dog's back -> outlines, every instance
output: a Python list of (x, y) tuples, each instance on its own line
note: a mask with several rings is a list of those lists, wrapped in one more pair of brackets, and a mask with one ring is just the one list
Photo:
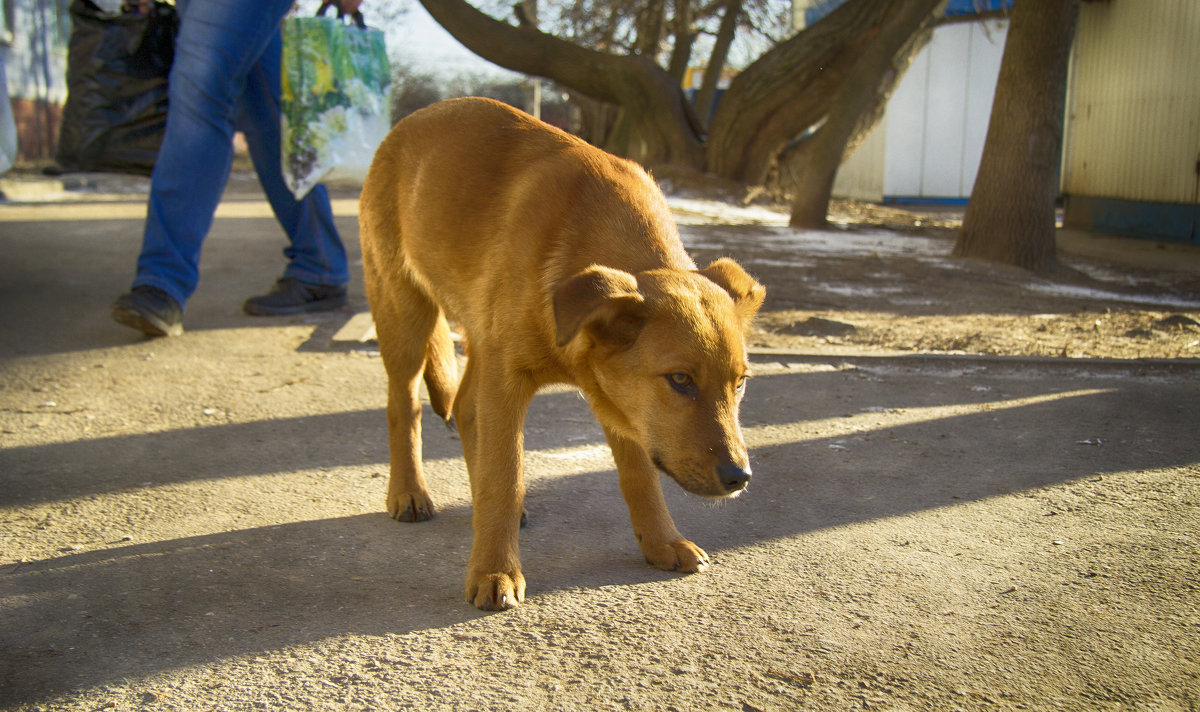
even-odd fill
[[(649, 176), (636, 164), (612, 156), (501, 103), (481, 98), (445, 101), (415, 113), (401, 121), (378, 150), (390, 160), (376, 160), (361, 198), (363, 214), (383, 223), (370, 227), (376, 238), (399, 240), (398, 253), (414, 280), (428, 289), (451, 317), (464, 322), (501, 299), (509, 306), (536, 293), (546, 300), (553, 284), (595, 263), (633, 272), (660, 267), (696, 268), (682, 248), (669, 210)], [(523, 305), (529, 316), (545, 312), (546, 301)], [(575, 235), (578, 229), (603, 230), (609, 235)], [(542, 283), (531, 291), (527, 276), (538, 275)], [(427, 151), (429, 143), (437, 143), (440, 151)]]

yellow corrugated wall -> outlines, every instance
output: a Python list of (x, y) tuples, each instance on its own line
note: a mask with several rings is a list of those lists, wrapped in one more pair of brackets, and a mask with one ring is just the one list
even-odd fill
[(1082, 4), (1077, 30), (1069, 87), (1063, 170), (1064, 193), (1129, 200), (1180, 203), (1198, 203), (1200, 148), (1200, 0), (1105, 0)]

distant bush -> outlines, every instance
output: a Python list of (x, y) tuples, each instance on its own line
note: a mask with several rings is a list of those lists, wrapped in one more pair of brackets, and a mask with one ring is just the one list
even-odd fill
[[(467, 96), (480, 96), (494, 99), (523, 110), (528, 110), (530, 81), (515, 76), (511, 79), (501, 76), (485, 74), (464, 74), (441, 76), (425, 71), (419, 71), (407, 65), (393, 65), (391, 108), (393, 122), (429, 105), (445, 99)], [(547, 122), (569, 131), (573, 130), (572, 110), (565, 93), (549, 82), (543, 80), (541, 94), (541, 117)]]

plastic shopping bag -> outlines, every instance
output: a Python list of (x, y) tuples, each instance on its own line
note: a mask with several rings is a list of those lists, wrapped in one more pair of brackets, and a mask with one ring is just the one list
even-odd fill
[(68, 95), (64, 106), (55, 158), (59, 171), (110, 171), (149, 174), (154, 166), (165, 129), (167, 106), (167, 79), (173, 59), (178, 20), (174, 6), (165, 2), (152, 2), (147, 13), (132, 11), (106, 12), (90, 0), (74, 0), (69, 7), (72, 27), (69, 43), (67, 77)]
[(390, 71), (383, 31), (362, 26), (361, 15), (355, 14), (356, 23), (349, 25), (338, 19), (322, 17), (289, 17), (284, 20), (283, 65), (281, 93), (283, 174), (288, 186), (299, 199), (307, 194), (316, 183), (333, 178), (360, 180), (364, 178), (376, 149), (391, 127), (389, 107)]

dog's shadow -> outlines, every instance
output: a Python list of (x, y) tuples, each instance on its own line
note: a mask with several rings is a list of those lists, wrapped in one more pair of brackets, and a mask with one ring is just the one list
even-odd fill
[[(397, 635), (463, 623), (483, 615), (463, 600), (463, 583), (471, 539), (470, 507), (460, 501), (443, 507), (431, 522), (402, 525), (380, 512), (251, 528), (145, 544), (114, 544), (111, 548), (7, 566), (0, 573), (6, 604), (0, 615), (0, 675), (11, 683), (5, 694), (21, 699), (349, 634)], [(1112, 413), (1122, 413), (1122, 423), (1138, 423), (1138, 413), (1186, 406), (1176, 433), (1154, 432), (1160, 442), (1186, 442), (1200, 404), (1182, 403), (1170, 384), (1109, 382), (1102, 388), (1043, 394), (1039, 380), (1002, 382), (991, 391), (960, 382), (928, 380), (928, 389), (898, 388), (893, 381), (837, 372), (757, 378), (743, 416), (748, 428), (774, 429), (769, 444), (751, 448), (757, 477), (743, 497), (714, 506), (662, 482), (678, 528), (714, 555), (715, 571), (701, 575), (751, 580), (760, 573), (722, 566), (723, 554), (806, 533), (1034, 488), (1105, 472), (1189, 464), (1195, 457), (1184, 448), (1121, 447), (1122, 437), (1133, 443), (1145, 434), (1112, 425)], [(556, 394), (536, 401), (527, 423), (529, 527), (521, 532), (521, 549), (532, 607), (544, 596), (569, 595), (575, 590), (676, 579), (642, 562), (610, 460), (603, 461), (600, 432), (590, 421), (586, 405), (573, 394)], [(828, 423), (858, 414), (992, 403), (1019, 405), (960, 408), (955, 416), (908, 417), (900, 424), (838, 429)], [(458, 444), (445, 431), (429, 430), (427, 452), (450, 456)], [(578, 450), (585, 453), (574, 470), (547, 471), (546, 461)], [(268, 447), (261, 462), (241, 465), (244, 474), (277, 465)], [(326, 457), (363, 458), (347, 429), (345, 450)], [(353, 417), (344, 424), (321, 420), (319, 426), (353, 429), (363, 424)], [(1106, 438), (1106, 448), (1074, 445), (1099, 436)], [(269, 434), (251, 428), (242, 434), (256, 440)]]
[[(27, 701), (125, 678), (139, 678), (165, 669), (200, 664), (353, 634), (384, 636), (447, 627), (487, 615), (465, 602), (463, 585), (472, 536), (470, 508), (461, 504), (440, 509), (433, 520), (416, 524), (395, 522), (382, 512), (258, 527), (145, 544), (131, 544), (4, 567), (0, 670), (7, 686), (4, 697)], [(542, 484), (534, 495), (533, 522), (524, 532), (531, 597), (557, 590), (643, 583), (673, 577), (642, 562), (616, 492), (615, 473), (596, 473)], [(578, 522), (548, 507), (550, 500), (574, 500), (592, 516)], [(595, 496), (600, 482), (610, 485), (611, 493)], [(576, 480), (596, 482), (579, 491)]]

